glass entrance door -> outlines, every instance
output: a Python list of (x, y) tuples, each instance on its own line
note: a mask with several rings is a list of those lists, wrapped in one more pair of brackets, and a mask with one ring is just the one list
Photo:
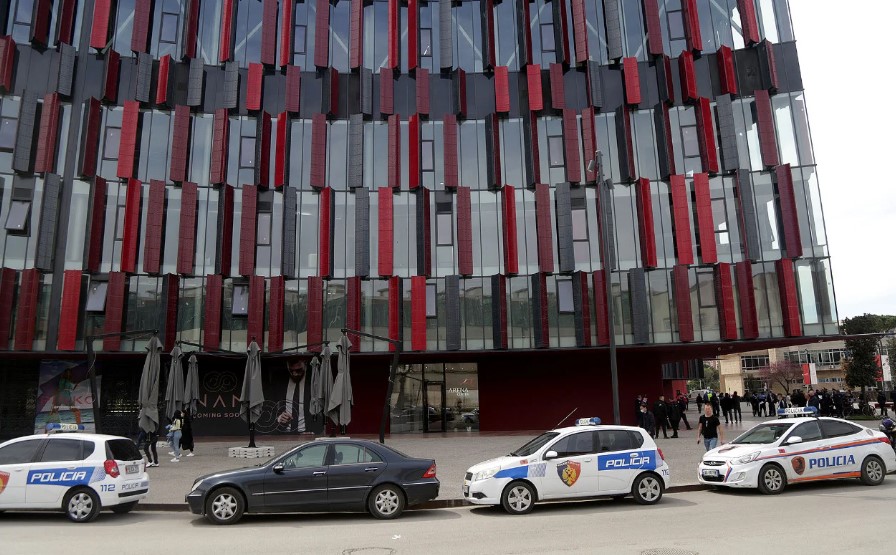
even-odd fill
[(434, 382), (426, 381), (424, 384), (424, 398), (425, 402), (424, 413), (426, 416), (424, 420), (424, 432), (441, 432), (445, 431), (445, 382)]

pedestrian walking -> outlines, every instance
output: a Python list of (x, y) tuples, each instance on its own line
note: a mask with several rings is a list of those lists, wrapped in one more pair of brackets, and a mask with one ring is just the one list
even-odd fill
[(182, 434), (180, 442), (181, 451), (190, 451), (186, 456), (191, 457), (195, 456), (194, 439), (192, 429), (192, 418), (189, 409), (185, 408), (183, 411), (183, 423)]
[(886, 397), (883, 391), (881, 389), (878, 393), (877, 398), (878, 405), (881, 412), (881, 416), (888, 416), (888, 411), (886, 405)]
[(718, 417), (720, 412), (720, 399), (717, 393), (713, 392), (711, 396), (710, 402), (712, 406), (713, 414)]
[(735, 391), (732, 396), (732, 403), (733, 417), (736, 424), (742, 422), (742, 413), (741, 406), (742, 400), (737, 391)]
[(725, 423), (729, 425), (731, 418), (731, 399), (730, 395), (726, 392), (720, 401), (722, 412), (725, 419)]
[(669, 400), (666, 407), (669, 419), (673, 433), (672, 438), (678, 438), (678, 431), (681, 418), (681, 414), (677, 402)]
[(691, 430), (691, 427), (687, 418), (686, 413), (688, 406), (687, 400), (685, 396), (680, 396), (678, 400), (678, 406), (681, 418), (685, 425), (687, 430)]
[(170, 443), (173, 450), (169, 453), (175, 457), (170, 462), (179, 462), (180, 458), (180, 441), (182, 436), (183, 418), (181, 411), (176, 411), (168, 427), (170, 434)]
[(646, 403), (642, 403), (639, 414), (638, 423), (639, 426), (650, 434), (651, 437), (655, 437), (655, 416), (649, 411)]
[(697, 392), (696, 397), (696, 401), (697, 405), (698, 413), (702, 413), (702, 409), (704, 401), (703, 399), (703, 395)]
[(700, 417), (698, 425), (698, 436), (697, 443), (700, 444), (700, 437), (702, 434), (705, 450), (708, 451), (717, 447), (722, 438), (722, 431), (720, 427), (720, 421), (718, 417), (712, 413), (712, 407), (707, 405), (704, 411), (704, 415)]
[(141, 449), (145, 452), (147, 461), (146, 468), (159, 466), (158, 461), (158, 456), (156, 447), (156, 443), (158, 439), (157, 431), (147, 432), (141, 429), (136, 442), (137, 443), (138, 451)]
[(656, 423), (655, 436), (657, 439), (661, 428), (665, 439), (668, 439), (667, 430), (668, 426), (668, 416), (667, 407), (663, 395), (660, 395), (658, 400), (654, 404), (654, 416)]

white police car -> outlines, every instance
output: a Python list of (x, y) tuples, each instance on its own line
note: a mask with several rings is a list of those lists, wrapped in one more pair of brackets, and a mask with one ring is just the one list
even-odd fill
[(812, 407), (794, 408), (778, 410), (779, 416), (795, 416), (759, 424), (730, 442), (705, 453), (698, 469), (698, 480), (704, 484), (736, 488), (757, 488), (764, 494), (778, 494), (789, 484), (830, 479), (859, 478), (864, 484), (875, 485), (882, 483), (886, 474), (896, 471), (896, 457), (888, 439), (883, 433), (838, 418), (818, 418), (816, 410)]
[(623, 426), (602, 426), (598, 418), (577, 420), (576, 426), (557, 429), (543, 433), (509, 455), (479, 463), (466, 471), (463, 486), (463, 497), (473, 504), (490, 505), (502, 505), (510, 514), (523, 514), (532, 511), (535, 502), (601, 496), (620, 498), (630, 493), (638, 503), (651, 504), (658, 502), (670, 482), (670, 473), (661, 451), (650, 436), (642, 428)]
[[(52, 434), (48, 433), (17, 438), (0, 444), (0, 510), (62, 510), (73, 522), (88, 522), (94, 519), (102, 508), (109, 508), (116, 513), (126, 513), (148, 494), (149, 480), (142, 457), (133, 441), (123, 437), (85, 433)], [(78, 429), (78, 425), (64, 424), (49, 424), (50, 431), (64, 431), (68, 429)]]

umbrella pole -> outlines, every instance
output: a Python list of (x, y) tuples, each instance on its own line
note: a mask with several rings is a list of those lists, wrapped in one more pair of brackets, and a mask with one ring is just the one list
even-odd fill
[(250, 422), (249, 427), (249, 443), (248, 448), (256, 448), (255, 439), (255, 424)]

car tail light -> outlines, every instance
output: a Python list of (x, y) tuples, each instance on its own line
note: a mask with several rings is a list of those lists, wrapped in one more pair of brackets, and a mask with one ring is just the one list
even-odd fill
[(878, 439), (880, 441), (887, 444), (891, 444), (891, 442), (889, 438), (887, 437), (882, 437)]
[(662, 451), (658, 446), (657, 449), (657, 450), (661, 459), (663, 460), (665, 459), (664, 455)]
[(425, 473), (422, 478), (435, 478), (436, 476), (437, 470), (437, 466), (435, 462), (433, 462), (433, 463)]
[(113, 478), (117, 478), (120, 474), (118, 466), (115, 460), (106, 460), (104, 463), (104, 469), (107, 475)]

